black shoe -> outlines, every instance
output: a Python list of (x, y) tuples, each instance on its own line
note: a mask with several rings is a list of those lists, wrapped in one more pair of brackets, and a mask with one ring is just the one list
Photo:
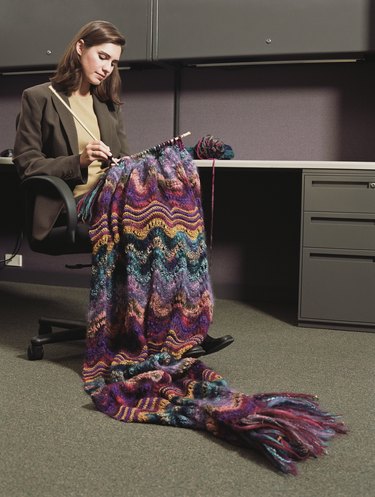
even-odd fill
[(194, 346), (190, 349), (182, 356), (183, 358), (190, 357), (197, 358), (202, 356), (206, 354), (206, 352), (204, 348), (200, 345), (195, 345), (197, 346)]
[(219, 351), (223, 349), (233, 343), (234, 339), (231, 335), (226, 335), (221, 337), (215, 338), (214, 338), (209, 335), (208, 334), (200, 346), (202, 346), (204, 350), (206, 355), (214, 353)]

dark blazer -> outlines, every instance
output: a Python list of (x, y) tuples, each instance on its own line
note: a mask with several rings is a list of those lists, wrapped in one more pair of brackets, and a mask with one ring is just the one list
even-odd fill
[[(22, 96), (21, 111), (17, 128), (14, 150), (14, 162), (21, 180), (33, 175), (50, 175), (57, 176), (65, 180), (72, 190), (76, 185), (85, 183), (87, 179), (87, 168), (81, 169), (79, 162), (79, 154), (77, 133), (73, 117), (68, 110), (48, 88), (51, 83), (45, 83), (25, 90)], [(109, 146), (114, 157), (120, 157), (129, 154), (125, 131), (124, 130), (120, 107), (101, 102), (93, 95), (94, 110), (97, 117), (102, 141)], [(40, 196), (36, 200), (34, 217), (33, 236), (38, 239), (43, 239), (49, 232), (53, 226), (63, 206), (60, 202)], [(68, 99), (66, 95), (58, 93), (64, 100), (68, 105)]]

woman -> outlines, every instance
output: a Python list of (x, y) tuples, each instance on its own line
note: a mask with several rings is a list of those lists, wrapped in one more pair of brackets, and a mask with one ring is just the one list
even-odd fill
[[(17, 128), (14, 161), (21, 179), (40, 174), (58, 176), (67, 182), (77, 199), (92, 189), (99, 178), (102, 164), (111, 158), (128, 155), (128, 147), (120, 113), (120, 92), (121, 82), (118, 70), (118, 63), (126, 40), (111, 23), (103, 21), (93, 21), (84, 26), (71, 41), (64, 54), (51, 81), (58, 96), (51, 90), (49, 82), (25, 90), (22, 97), (21, 112)], [(36, 199), (34, 216), (33, 235), (37, 239), (42, 239), (47, 236), (55, 223), (63, 207), (62, 202), (41, 196)], [(207, 335), (202, 345), (196, 346), (188, 351), (188, 355), (197, 357), (209, 353), (217, 352), (232, 343), (233, 338), (228, 335), (218, 338), (213, 338)], [(58, 97), (59, 95), (85, 125), (85, 128), (77, 122)], [(101, 139), (93, 139), (91, 135), (95, 136)]]
[[(81, 196), (91, 189), (100, 177), (102, 163), (113, 157), (128, 155), (128, 147), (121, 116), (120, 101), (121, 80), (118, 69), (118, 62), (126, 41), (114, 25), (105, 21), (92, 21), (81, 28), (68, 46), (50, 82), (24, 90), (14, 148), (14, 161), (21, 179), (34, 175), (51, 175), (59, 177), (66, 181), (71, 188), (75, 197)], [(33, 235), (36, 239), (43, 239), (49, 233), (62, 209), (62, 203), (43, 197), (37, 197), (35, 207)], [(89, 134), (73, 117), (58, 97), (59, 95), (91, 132)], [(58, 96), (51, 91), (51, 83)]]

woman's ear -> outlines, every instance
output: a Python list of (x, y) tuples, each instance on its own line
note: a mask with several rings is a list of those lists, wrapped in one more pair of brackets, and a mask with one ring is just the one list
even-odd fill
[(83, 52), (83, 49), (85, 44), (83, 39), (80, 39), (76, 44), (76, 50), (79, 56), (81, 56)]

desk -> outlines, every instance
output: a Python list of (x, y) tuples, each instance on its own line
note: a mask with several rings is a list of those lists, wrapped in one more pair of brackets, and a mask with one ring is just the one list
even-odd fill
[[(301, 181), (295, 182), (301, 190), (297, 195), (301, 198), (300, 211), (296, 201), (294, 205), (298, 215), (293, 216), (292, 223), (300, 223), (295, 227), (300, 233), (299, 240), (298, 287), (298, 324), (302, 326), (356, 330), (375, 331), (375, 162), (309, 161), (247, 161), (235, 160), (227, 161), (215, 160), (215, 167), (223, 171), (236, 173), (241, 170), (241, 178), (247, 170), (251, 178), (251, 171), (267, 171), (271, 176), (276, 176), (283, 170), (295, 171), (301, 175)], [(11, 158), (0, 158), (0, 172), (15, 175), (16, 171)], [(209, 173), (208, 168), (212, 168), (212, 160), (198, 160), (196, 165)], [(215, 200), (218, 209), (223, 202), (219, 191)], [(268, 221), (264, 211), (260, 208), (259, 213), (264, 219), (263, 224)], [(292, 256), (297, 264), (298, 250)], [(263, 220), (259, 219), (258, 230)], [(240, 244), (242, 240), (235, 240)]]
[[(231, 169), (235, 168), (246, 169), (279, 169), (302, 170), (306, 169), (313, 170), (342, 170), (365, 171), (371, 171), (375, 172), (375, 162), (335, 161), (298, 161), (276, 160), (215, 160), (215, 167), (222, 168), (227, 168)], [(196, 160), (197, 167), (212, 167), (212, 160)]]
[(15, 168), (11, 157), (0, 157), (0, 172), (8, 172), (15, 171)]
[[(228, 170), (233, 169), (233, 174), (240, 169), (255, 170), (266, 169), (271, 172), (277, 169), (300, 170), (302, 175), (301, 190), (300, 247), (298, 298), (298, 324), (302, 326), (370, 331), (375, 331), (375, 162), (307, 161), (224, 161), (216, 160), (215, 168)], [(198, 166), (204, 168), (212, 167), (212, 160), (197, 161)], [(220, 198), (216, 198), (216, 202), (220, 204)]]

